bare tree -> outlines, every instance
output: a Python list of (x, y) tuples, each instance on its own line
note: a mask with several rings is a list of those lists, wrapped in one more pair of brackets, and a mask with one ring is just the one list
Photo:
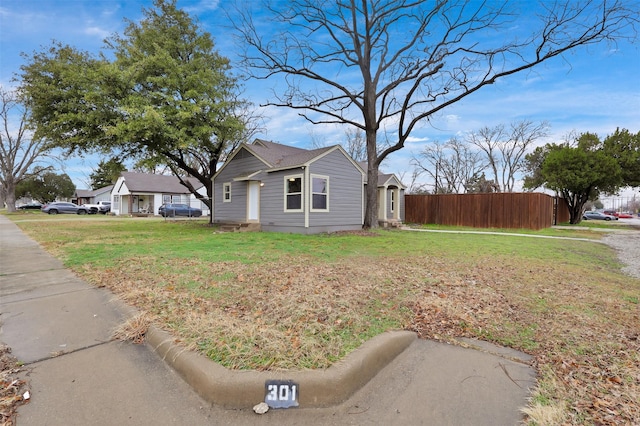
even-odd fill
[[(411, 173), (410, 181), (405, 192), (408, 194), (429, 194), (428, 187), (426, 183), (422, 183), (418, 181), (423, 172), (423, 171), (417, 168), (414, 168)], [(398, 174), (401, 181), (405, 183), (406, 171), (403, 171)]]
[(511, 123), (508, 130), (503, 124), (492, 127), (484, 127), (477, 131), (471, 132), (467, 137), (467, 141), (478, 148), (484, 153), (488, 166), (492, 173), (493, 181), (498, 183), (500, 192), (513, 192), (518, 173), (523, 171), (525, 167), (525, 156), (537, 140), (547, 136), (549, 126), (547, 122), (543, 122), (536, 124), (527, 120), (522, 120)]
[[(528, 1), (527, 32), (519, 34), (510, 28), (524, 16), (513, 8), (523, 3), (492, 2), (397, 0), (289, 0), (261, 10), (259, 26), (254, 21), (250, 10), (241, 11), (237, 21), (232, 17), (241, 39), (244, 63), (250, 74), (259, 79), (283, 75), (288, 87), (265, 104), (293, 108), (312, 123), (346, 124), (362, 130), (367, 137), (368, 182), (377, 182), (379, 164), (390, 154), (401, 149), (416, 126), (448, 107), (502, 78), (526, 70), (579, 47), (626, 37), (635, 39), (634, 25), (638, 23), (639, 9), (625, 0), (567, 0), (541, 3), (532, 14)], [(367, 185), (364, 227), (377, 227), (377, 187)], [(388, 125), (397, 129), (393, 144), (382, 151), (378, 150), (378, 132)]]
[(465, 193), (468, 182), (475, 176), (479, 175), (487, 166), (480, 152), (469, 149), (469, 145), (456, 138), (453, 138), (443, 144), (437, 141), (427, 146), (417, 157), (412, 160), (415, 169), (428, 176), (434, 181), (434, 188), (433, 193)]
[(501, 124), (492, 128), (486, 126), (477, 131), (473, 131), (467, 135), (466, 139), (470, 144), (475, 146), (482, 151), (487, 162), (487, 167), (492, 171), (492, 177), (494, 182), (500, 182), (498, 178), (499, 174), (498, 170), (502, 167), (500, 155), (500, 145), (502, 144), (505, 137), (505, 132), (504, 125)]
[[(3, 127), (0, 133), (0, 182), (8, 213), (16, 211), (16, 199), (15, 195), (16, 185), (26, 178), (33, 176), (31, 172), (36, 164), (48, 153), (49, 149), (43, 140), (33, 139), (27, 127), (28, 111), (22, 104), (15, 92), (8, 91), (0, 87), (0, 120)], [(40, 171), (45, 171), (49, 168), (39, 168)]]
[(364, 133), (361, 129), (355, 128), (350, 128), (345, 132), (346, 136), (346, 140), (344, 148), (347, 152), (355, 161), (360, 162), (367, 161), (366, 138)]
[(549, 123), (543, 122), (536, 124), (527, 120), (512, 123), (510, 127), (510, 136), (508, 141), (501, 145), (501, 155), (503, 159), (503, 163), (501, 179), (503, 192), (513, 192), (516, 180), (516, 176), (526, 168), (525, 155), (529, 152), (531, 148), (538, 140), (548, 136)]

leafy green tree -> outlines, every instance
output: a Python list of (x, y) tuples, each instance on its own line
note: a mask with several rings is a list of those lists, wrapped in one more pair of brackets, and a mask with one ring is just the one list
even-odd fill
[(175, 0), (155, 0), (153, 9), (144, 9), (144, 18), (138, 23), (129, 21), (123, 35), (116, 35), (105, 41), (106, 53), (97, 58), (68, 46), (56, 44), (28, 58), (21, 70), (21, 89), (29, 101), (37, 136), (53, 141), (69, 153), (99, 152), (107, 155), (117, 152), (123, 157), (167, 166), (178, 176), (195, 176), (207, 189), (208, 195), (202, 198), (186, 179), (181, 183), (211, 208), (211, 180), (221, 157), (231, 145), (239, 143), (245, 135), (246, 104), (238, 98), (239, 87), (236, 79), (230, 75), (229, 60), (216, 53), (211, 35), (201, 31), (187, 13), (177, 8)]
[(58, 199), (67, 199), (73, 197), (76, 189), (70, 177), (66, 174), (58, 174), (48, 171), (38, 175), (29, 177), (18, 184), (16, 190), (17, 197), (29, 197), (40, 202), (45, 203), (52, 202)]
[(623, 181), (621, 186), (640, 187), (640, 132), (634, 134), (625, 129), (617, 129), (614, 133), (606, 137), (604, 141), (604, 150), (617, 160), (621, 167), (622, 177)]
[(622, 174), (620, 165), (614, 158), (605, 151), (597, 136), (586, 132), (579, 137), (574, 147), (568, 143), (560, 144), (549, 144), (538, 148), (531, 154), (527, 155), (527, 159), (530, 163), (527, 169), (535, 171), (532, 175), (525, 178), (524, 189), (533, 189), (543, 186), (556, 192), (566, 200), (569, 208), (570, 218), (570, 223), (576, 224), (581, 221), (585, 205), (589, 200), (595, 201), (601, 192), (610, 193), (617, 191), (622, 183)]
[(122, 172), (128, 170), (118, 158), (112, 158), (106, 161), (101, 161), (96, 169), (90, 175), (91, 186), (93, 190), (114, 184)]

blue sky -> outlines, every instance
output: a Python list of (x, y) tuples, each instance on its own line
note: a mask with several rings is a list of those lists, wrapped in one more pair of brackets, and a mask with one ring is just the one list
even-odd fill
[[(448, 109), (416, 131), (404, 149), (392, 155), (384, 164), (384, 171), (404, 175), (406, 184), (410, 176), (409, 159), (423, 149), (426, 144), (433, 140), (445, 141), (452, 137), (487, 126), (510, 123), (517, 120), (546, 121), (550, 124), (551, 137), (541, 142), (557, 142), (570, 132), (594, 132), (602, 136), (612, 133), (618, 127), (640, 132), (640, 48), (623, 42), (615, 46), (603, 44), (576, 51), (533, 70), (504, 80), (477, 93)], [(11, 79), (22, 63), (20, 52), (31, 53), (51, 44), (52, 39), (95, 53), (101, 50), (103, 38), (115, 33), (121, 33), (125, 26), (124, 18), (136, 21), (142, 16), (141, 7), (151, 7), (151, 0), (0, 0), (0, 84), (5, 88), (13, 85)], [(267, 119), (264, 132), (259, 137), (291, 145), (310, 147), (312, 138), (327, 144), (339, 143), (345, 139), (345, 129), (331, 126), (313, 126), (297, 116), (295, 111), (284, 109), (267, 109), (261, 112)], [(226, 0), (178, 0), (178, 6), (188, 11), (198, 19), (202, 28), (212, 34), (219, 52), (234, 61), (236, 48), (231, 42), (228, 28), (224, 25), (222, 9), (229, 6), (231, 2)], [(80, 189), (88, 187), (89, 175), (100, 159), (95, 156), (66, 162), (64, 169)], [(256, 105), (264, 103), (270, 94), (262, 81), (246, 83), (246, 96)]]

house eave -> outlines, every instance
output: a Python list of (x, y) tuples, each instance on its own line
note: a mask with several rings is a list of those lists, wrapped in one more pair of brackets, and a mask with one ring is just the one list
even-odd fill
[(262, 173), (264, 171), (260, 170), (257, 170), (259, 171), (252, 172), (245, 175), (240, 175), (234, 178), (233, 177), (233, 181), (245, 181), (254, 180), (253, 178)]

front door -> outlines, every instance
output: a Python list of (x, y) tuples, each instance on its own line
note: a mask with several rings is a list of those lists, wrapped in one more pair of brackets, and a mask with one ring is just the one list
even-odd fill
[(247, 196), (247, 222), (259, 222), (259, 209), (260, 187), (260, 181), (248, 181)]

